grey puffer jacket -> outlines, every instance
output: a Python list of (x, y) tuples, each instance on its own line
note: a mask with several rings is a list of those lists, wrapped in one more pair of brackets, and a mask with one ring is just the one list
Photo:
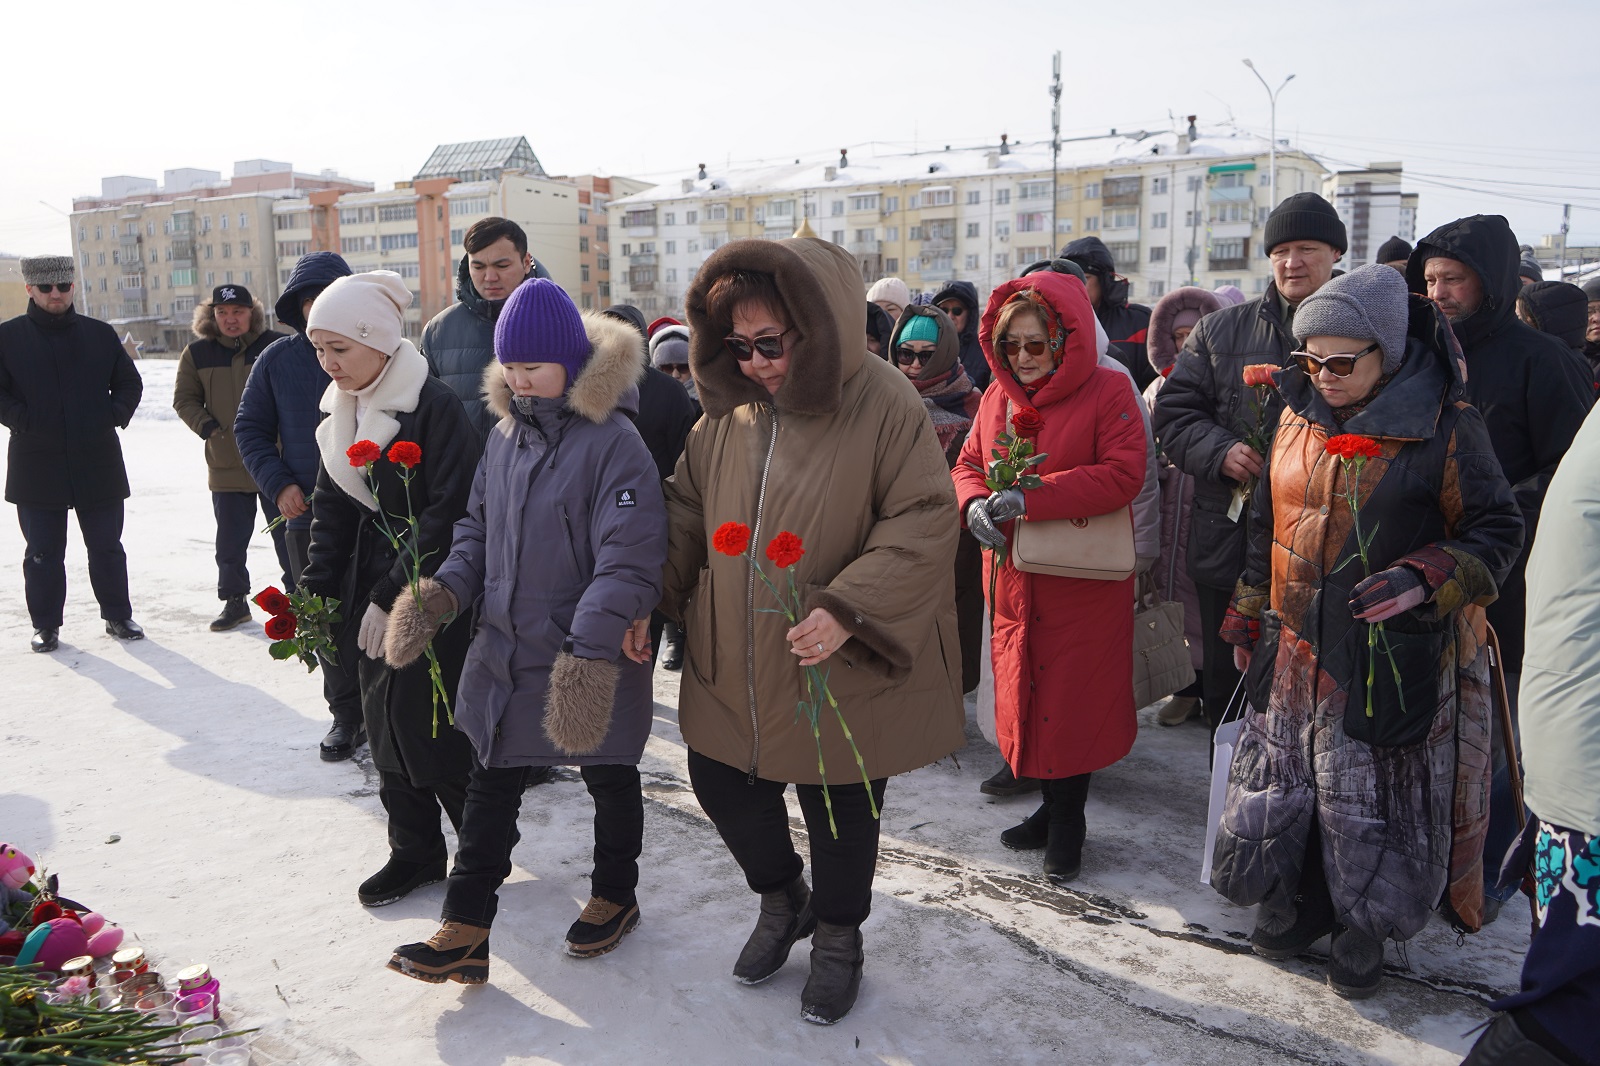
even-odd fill
[[(1221, 474), (1223, 460), (1234, 444), (1241, 442), (1256, 416), (1253, 391), (1245, 388), (1242, 375), (1245, 365), (1267, 363), (1282, 367), (1296, 344), (1282, 317), (1275, 283), (1261, 297), (1205, 315), (1190, 333), (1172, 371), (1158, 395), (1153, 413), (1154, 430), (1163, 452), (1181, 470), (1195, 478), (1187, 568), (1196, 582), (1217, 589), (1233, 589), (1244, 567), (1245, 525), (1242, 512), (1235, 520), (1228, 515), (1237, 483)], [(1262, 419), (1264, 427), (1276, 426), (1283, 401), (1271, 390)]]
[[(480, 450), (499, 418), (489, 409), (481, 390), (486, 366), (495, 362), (493, 347), (494, 326), (505, 300), (490, 301), (479, 295), (472, 282), (469, 269), (470, 254), (464, 254), (458, 264), (456, 294), (458, 302), (435, 315), (424, 328), (419, 346), (428, 363), (430, 373), (448, 385), (460, 399), (477, 434)], [(535, 259), (528, 277), (549, 277), (548, 271)]]
[[(477, 628), (463, 668), (455, 707), (456, 726), (469, 737), (481, 762), (488, 767), (638, 763), (652, 723), (651, 668), (620, 657), (624, 634), (633, 619), (647, 618), (659, 599), (668, 538), (665, 506), (655, 464), (628, 415), (637, 405), (639, 346), (633, 331), (620, 322), (587, 312), (582, 314), (594, 351), (565, 398), (537, 400), (529, 414), (516, 409), (497, 363), (481, 373), (487, 408), (499, 417), (476, 473), (466, 517), (455, 525), (451, 553), (435, 575), (463, 608), (476, 607)], [(620, 668), (609, 731), (597, 751), (581, 756), (562, 755), (545, 735), (543, 721), (552, 665), (563, 648), (578, 657), (616, 662)]]

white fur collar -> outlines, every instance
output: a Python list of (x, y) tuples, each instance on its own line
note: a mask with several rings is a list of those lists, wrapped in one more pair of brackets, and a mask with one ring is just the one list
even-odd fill
[(400, 428), (395, 413), (409, 413), (416, 409), (422, 387), (428, 376), (427, 361), (409, 341), (403, 341), (378, 379), (358, 422), (356, 397), (330, 382), (319, 404), (320, 410), (328, 415), (318, 426), (315, 434), (322, 462), (332, 480), (348, 495), (370, 511), (378, 510), (371, 487), (359, 469), (350, 465), (345, 451), (358, 440), (370, 440), (381, 448), (393, 441)]

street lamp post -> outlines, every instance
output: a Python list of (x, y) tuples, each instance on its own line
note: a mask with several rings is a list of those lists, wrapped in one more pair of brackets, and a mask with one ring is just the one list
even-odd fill
[(1269, 209), (1276, 207), (1278, 200), (1276, 194), (1276, 97), (1296, 75), (1292, 74), (1287, 76), (1277, 90), (1273, 90), (1249, 58), (1243, 60), (1244, 65), (1251, 69), (1269, 95), (1271, 119), (1271, 139), (1269, 147), (1269, 157), (1270, 185), (1269, 194), (1270, 200)]

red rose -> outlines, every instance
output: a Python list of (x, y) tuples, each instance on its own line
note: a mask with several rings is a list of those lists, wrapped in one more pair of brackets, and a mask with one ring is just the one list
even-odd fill
[(260, 592), (253, 598), (253, 602), (259, 607), (274, 616), (290, 613), (291, 607), (290, 599), (283, 592), (275, 587), (268, 587)]
[(381, 457), (382, 452), (378, 445), (369, 440), (359, 440), (348, 448), (346, 454), (351, 466), (363, 467), (375, 462)]
[(296, 617), (291, 613), (277, 614), (265, 623), (265, 634), (274, 641), (291, 639), (295, 636), (297, 625)]
[(786, 569), (797, 564), (804, 553), (802, 539), (791, 532), (782, 531), (770, 541), (766, 549), (766, 556), (781, 569)]
[(1340, 434), (1329, 439), (1325, 446), (1327, 451), (1343, 460), (1364, 459), (1371, 459), (1381, 455), (1381, 446), (1374, 439), (1354, 434)]
[(403, 466), (408, 470), (420, 464), (422, 455), (419, 444), (408, 441), (400, 441), (393, 444), (390, 448), (387, 456), (390, 462)]
[(30, 914), (31, 924), (35, 927), (49, 921), (66, 916), (67, 912), (55, 900), (44, 900), (35, 905)]
[(1011, 420), (1012, 430), (1017, 436), (1030, 440), (1035, 438), (1042, 428), (1042, 419), (1037, 410), (1030, 407), (1020, 407), (1014, 413)]
[(713, 537), (713, 547), (717, 552), (730, 556), (739, 556), (747, 550), (751, 535), (749, 527), (741, 523), (726, 522), (716, 530)]
[(1243, 367), (1243, 382), (1247, 387), (1270, 386), (1274, 384), (1273, 376), (1279, 368), (1272, 364), (1251, 364)]

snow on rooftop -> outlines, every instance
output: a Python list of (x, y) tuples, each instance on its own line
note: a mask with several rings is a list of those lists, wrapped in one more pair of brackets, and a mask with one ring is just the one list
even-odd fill
[[(1051, 169), (1049, 141), (1011, 144), (1003, 156), (998, 145), (875, 156), (851, 156), (845, 169), (838, 168), (839, 157), (831, 152), (802, 158), (797, 162), (756, 164), (719, 171), (708, 169), (706, 178), (694, 178), (687, 192), (682, 184), (696, 172), (672, 178), (641, 192), (613, 200), (613, 205), (648, 204), (653, 202), (807, 190), (823, 187), (873, 186), (901, 182), (936, 184), (942, 179), (1033, 174)], [(1060, 166), (1064, 169), (1142, 164), (1153, 158), (1180, 159), (1255, 156), (1269, 152), (1269, 140), (1246, 133), (1220, 129), (1201, 133), (1184, 156), (1179, 154), (1180, 133), (1173, 131), (1154, 133), (1141, 131), (1061, 142)], [(642, 180), (660, 179), (664, 175), (652, 175)]]

